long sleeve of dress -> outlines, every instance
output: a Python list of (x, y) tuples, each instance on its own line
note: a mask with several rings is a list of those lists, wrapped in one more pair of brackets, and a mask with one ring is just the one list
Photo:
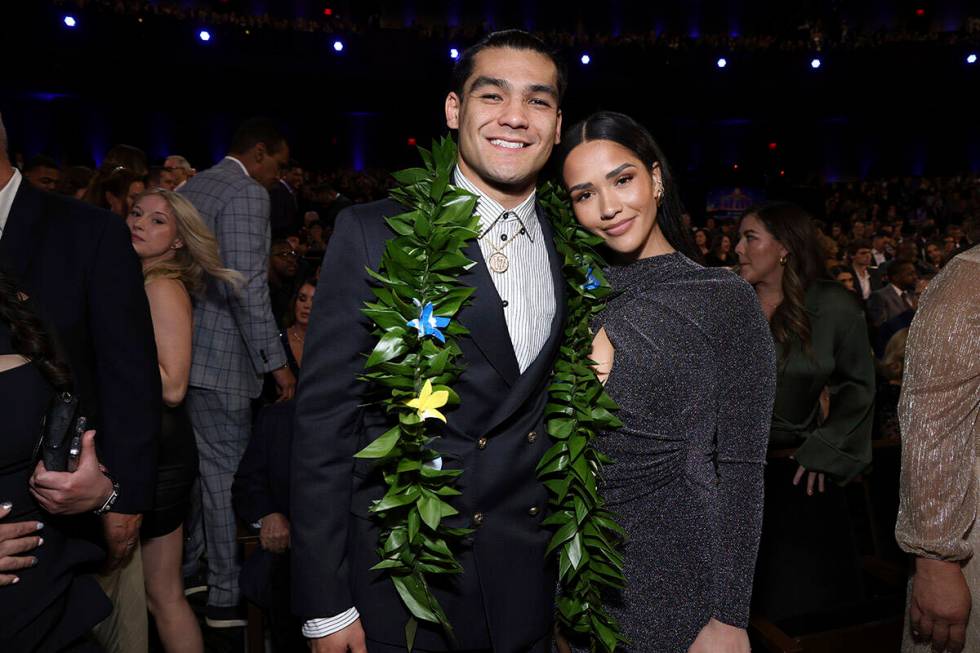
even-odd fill
[(720, 400), (716, 431), (718, 483), (712, 546), (712, 616), (717, 620), (739, 627), (747, 627), (752, 581), (762, 524), (763, 472), (769, 435), (776, 381), (775, 351), (768, 325), (751, 288), (745, 284), (730, 320), (725, 320), (725, 335), (718, 357), (722, 379), (718, 387)]
[(874, 411), (875, 379), (874, 365), (864, 317), (860, 310), (840, 307), (824, 307), (820, 309), (834, 312), (830, 319), (813, 327), (822, 328), (831, 324), (835, 331), (833, 347), (834, 367), (827, 383), (831, 393), (830, 410), (826, 421), (811, 433), (795, 454), (796, 460), (807, 470), (826, 473), (839, 483), (846, 483), (862, 472), (871, 463), (871, 438)]
[(978, 488), (975, 468), (980, 440), (980, 248), (976, 247), (952, 261), (931, 283), (923, 297), (911, 327), (907, 345), (906, 367), (899, 407), (902, 441), (900, 504), (895, 537), (903, 550), (924, 557), (948, 560), (964, 560), (974, 554), (965, 536), (976, 518)]

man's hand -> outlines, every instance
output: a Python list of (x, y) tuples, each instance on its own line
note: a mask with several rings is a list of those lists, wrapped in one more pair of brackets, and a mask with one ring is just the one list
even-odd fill
[[(31, 521), (0, 524), (0, 587), (19, 582), (19, 577), (14, 574), (3, 573), (33, 567), (38, 561), (32, 556), (23, 554), (36, 548), (43, 543), (43, 539), (35, 534), (44, 526), (41, 522)], [(0, 520), (10, 514), (13, 505), (8, 502), (0, 505)]]
[(932, 642), (933, 650), (959, 653), (965, 646), (966, 629), (971, 609), (971, 594), (959, 563), (936, 560), (920, 557), (916, 559), (910, 599), (910, 621), (913, 637), (920, 642)]
[(83, 435), (82, 446), (77, 469), (73, 472), (58, 472), (48, 471), (44, 466), (43, 461), (39, 461), (29, 482), (31, 493), (44, 510), (52, 514), (77, 514), (101, 508), (113, 490), (112, 482), (102, 473), (94, 446), (95, 430), (89, 430)]
[(272, 374), (278, 389), (278, 395), (277, 402), (287, 401), (293, 398), (295, 391), (296, 379), (291, 370), (287, 366), (273, 371)]
[(275, 553), (283, 553), (289, 548), (290, 542), (290, 527), (288, 519), (281, 513), (276, 512), (268, 514), (261, 518), (260, 543), (263, 549)]
[(139, 538), (139, 530), (142, 518), (140, 514), (133, 515), (120, 513), (108, 512), (102, 516), (103, 533), (108, 547), (105, 569), (109, 571), (116, 569), (125, 561), (135, 548)]
[(367, 653), (364, 631), (359, 619), (341, 630), (321, 638), (308, 639), (310, 650), (314, 653), (360, 653)]

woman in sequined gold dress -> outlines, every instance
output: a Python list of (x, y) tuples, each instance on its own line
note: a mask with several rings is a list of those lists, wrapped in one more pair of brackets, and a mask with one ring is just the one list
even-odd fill
[(617, 294), (597, 321), (593, 357), (624, 425), (600, 438), (597, 446), (616, 461), (603, 469), (601, 492), (628, 535), (623, 547), (626, 589), (609, 597), (608, 606), (631, 642), (624, 651), (748, 653), (749, 647), (746, 631), (752, 580), (762, 516), (762, 475), (775, 383), (775, 356), (767, 325), (750, 286), (728, 270), (706, 268), (690, 260), (697, 252), (682, 224), (678, 194), (665, 159), (647, 131), (625, 115), (602, 112), (573, 127), (563, 139), (563, 175), (578, 222), (605, 241), (607, 259), (615, 264), (605, 272)]
[(975, 245), (949, 262), (926, 290), (911, 326), (907, 346), (906, 370), (899, 404), (902, 444), (901, 498), (895, 537), (902, 549), (915, 556), (915, 572), (909, 585), (909, 612), (902, 649), (905, 653), (928, 653), (934, 644), (937, 650), (980, 652), (980, 481), (980, 245)]

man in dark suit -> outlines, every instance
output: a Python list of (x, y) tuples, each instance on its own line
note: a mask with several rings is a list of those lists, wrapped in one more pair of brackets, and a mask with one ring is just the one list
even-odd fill
[[(119, 485), (115, 498), (101, 497), (111, 507), (101, 517), (111, 565), (118, 565), (130, 554), (138, 540), (141, 514), (153, 505), (162, 394), (148, 303), (143, 288), (143, 274), (124, 222), (113, 214), (55, 194), (42, 192), (23, 180), (10, 163), (6, 151), (6, 134), (0, 121), (0, 191), (9, 201), (0, 201), (0, 265), (17, 280), (46, 325), (50, 326), (60, 351), (71, 367), (74, 386), (91, 425), (97, 430), (96, 443), (99, 459)], [(73, 512), (86, 488), (64, 486), (53, 500), (65, 512)]]
[(299, 226), (300, 207), (298, 194), (303, 182), (303, 169), (297, 161), (290, 160), (282, 177), (269, 189), (271, 234), (273, 239), (283, 238), (287, 236), (298, 232)]
[(907, 311), (915, 310), (917, 300), (915, 296), (915, 292), (918, 276), (915, 264), (910, 261), (896, 259), (889, 264), (888, 271), (888, 285), (874, 292), (868, 300), (868, 312), (872, 325), (876, 328)]
[(4, 215), (0, 214), (0, 263), (19, 283), (53, 334), (71, 369), (74, 384), (90, 423), (98, 432), (96, 439), (99, 458), (119, 484), (118, 496), (103, 519), (111, 556), (120, 556), (136, 542), (141, 513), (152, 506), (156, 475), (156, 440), (159, 429), (162, 394), (148, 303), (144, 291), (141, 267), (124, 222), (112, 214), (55, 194), (45, 193), (24, 182), (7, 158), (5, 130), (0, 122), (0, 188), (18, 184)]
[[(447, 467), (462, 468), (461, 495), (452, 502), (461, 514), (448, 520), (452, 526), (473, 526), (475, 531), (456, 555), (464, 571), (449, 584), (432, 587), (459, 640), (453, 647), (439, 628), (421, 621), (414, 643), (418, 650), (549, 651), (557, 570), (544, 557), (550, 531), (541, 523), (547, 512), (547, 492), (536, 479), (535, 467), (550, 445), (543, 419), (547, 385), (558, 349), (564, 314), (563, 280), (550, 225), (535, 201), (536, 179), (559, 137), (564, 76), (559, 63), (539, 39), (520, 31), (493, 33), (459, 57), (445, 104), (447, 126), (458, 131), (459, 155), (453, 183), (477, 194), (482, 236), (469, 244), (466, 255), (477, 263), (459, 278), (476, 289), (472, 302), (455, 316), (471, 333), (459, 339), (465, 369), (453, 386), (461, 399), (436, 445)], [(291, 480), (291, 523), (293, 611), (306, 620), (303, 630), (316, 651), (405, 651), (406, 612), (390, 579), (369, 569), (377, 562), (378, 528), (367, 512), (370, 502), (384, 494), (384, 484), (370, 465), (351, 456), (388, 428), (386, 415), (364, 400), (365, 384), (355, 380), (376, 340), (360, 310), (371, 294), (365, 266), (377, 269), (386, 240), (394, 235), (382, 219), (405, 210), (390, 200), (347, 208), (340, 216), (326, 253), (321, 278), (330, 280), (330, 290), (317, 297), (310, 322), (297, 401)], [(484, 261), (506, 240), (509, 264), (490, 270)]]
[(854, 278), (855, 291), (863, 301), (867, 301), (871, 294), (882, 287), (883, 283), (880, 271), (873, 263), (871, 242), (867, 240), (854, 240), (848, 246), (848, 254), (850, 261), (850, 268)]

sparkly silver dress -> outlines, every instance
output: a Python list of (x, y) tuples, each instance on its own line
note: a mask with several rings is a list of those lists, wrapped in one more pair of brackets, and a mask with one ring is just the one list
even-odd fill
[(753, 574), (762, 520), (764, 463), (769, 435), (776, 376), (774, 347), (767, 322), (752, 287), (729, 270), (702, 267), (678, 252), (641, 260), (606, 272), (618, 294), (594, 325), (604, 327), (616, 352), (606, 388), (619, 405), (623, 427), (600, 438), (599, 447), (617, 462), (604, 468), (602, 491), (629, 536), (624, 546), (626, 590), (610, 598), (611, 608), (631, 642), (627, 651), (684, 653), (710, 618), (740, 627), (747, 626)]

